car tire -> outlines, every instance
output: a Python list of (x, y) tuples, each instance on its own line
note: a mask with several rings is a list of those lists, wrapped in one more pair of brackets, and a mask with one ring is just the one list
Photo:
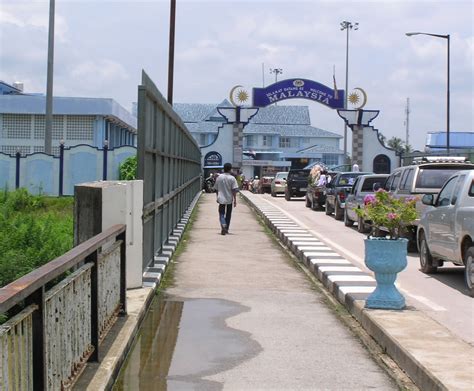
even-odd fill
[(363, 218), (362, 217), (358, 217), (357, 227), (357, 231), (360, 233), (368, 233), (370, 230), (368, 226), (365, 222)]
[(289, 192), (285, 192), (285, 199), (286, 201), (290, 201), (291, 199), (291, 194), (290, 196)]
[(309, 200), (307, 196), (305, 198), (305, 205), (308, 209), (309, 208), (313, 205), (312, 204)]
[(420, 269), (423, 273), (427, 274), (431, 274), (436, 272), (437, 271), (437, 267), (433, 265), (433, 258), (429, 250), (429, 249), (424, 233), (421, 233), (420, 242), (420, 250), (419, 254), (420, 258)]
[(355, 222), (350, 219), (349, 218), (347, 214), (347, 210), (345, 208), (344, 210), (344, 225), (347, 227), (352, 227), (354, 223)]
[(325, 214), (327, 215), (331, 215), (332, 213), (331, 207), (329, 205), (327, 201), (325, 204)]
[(316, 205), (313, 197), (311, 204), (311, 209), (314, 211), (318, 209), (319, 205), (319, 204), (316, 203)]
[(271, 191), (271, 195), (272, 197), (276, 197), (276, 193), (273, 191)]
[(468, 290), (468, 294), (472, 297), (474, 297), (474, 246), (470, 246), (467, 250), (464, 255), (465, 273), (464, 272), (466, 285)]
[(340, 207), (338, 202), (336, 201), (335, 203), (334, 216), (336, 220), (343, 220), (344, 216), (344, 210)]

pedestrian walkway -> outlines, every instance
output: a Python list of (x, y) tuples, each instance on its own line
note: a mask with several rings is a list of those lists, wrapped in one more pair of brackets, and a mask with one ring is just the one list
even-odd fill
[[(223, 333), (234, 333), (235, 339), (229, 337), (221, 341), (219, 360), (204, 368), (200, 362), (193, 363), (188, 361), (202, 353), (202, 361), (209, 354), (206, 336), (210, 330), (193, 330), (196, 338), (187, 340), (186, 355), (179, 353), (184, 342), (178, 337), (175, 354), (169, 369), (170, 379), (188, 384), (189, 389), (214, 389), (247, 390), (352, 390), (372, 388), (384, 390), (398, 389), (391, 378), (374, 361), (356, 337), (343, 325), (334, 312), (327, 307), (322, 296), (304, 274), (258, 222), (253, 211), (241, 200), (234, 210), (229, 234), (221, 236), (215, 194), (206, 194), (201, 197), (196, 218), (184, 251), (178, 258), (174, 275), (175, 285), (165, 291), (170, 300), (189, 302), (206, 299), (211, 307), (213, 299), (220, 301), (235, 309), (221, 323), (218, 316), (208, 324), (219, 324), (213, 332), (216, 339)], [(237, 351), (230, 346), (237, 343), (239, 347)], [(193, 324), (206, 326), (196, 320)], [(182, 319), (186, 319), (185, 308)]]
[[(154, 257), (157, 265), (145, 274), (149, 280), (143, 288), (127, 291), (128, 315), (114, 326), (115, 340), (99, 365), (89, 365), (76, 388), (97, 391), (110, 387), (126, 354), (150, 299), (179, 240), (185, 248), (178, 257), (175, 253), (174, 284), (166, 290), (167, 300), (151, 310), (153, 334), (140, 336), (138, 346), (132, 353), (124, 380), (117, 389), (163, 390), (167, 389), (240, 390), (355, 390), (371, 388), (386, 390), (397, 388), (388, 374), (377, 365), (362, 345), (325, 303), (324, 296), (282, 248), (280, 243), (284, 243), (354, 316), (362, 326), (381, 346), (415, 381), (420, 389), (447, 390), (474, 390), (473, 347), (455, 337), (444, 328), (413, 307), (402, 311), (365, 310), (363, 299), (374, 287), (372, 276), (361, 271), (317, 238), (317, 234), (303, 229), (283, 210), (272, 206), (258, 195), (243, 191), (238, 206), (234, 211), (229, 235), (221, 235), (215, 194), (202, 194), (197, 207), (197, 217), (183, 242), (183, 231), (188, 223), (191, 210), (187, 211), (177, 228), (163, 256)], [(161, 344), (166, 347), (163, 355), (158, 348)], [(270, 230), (280, 238), (276, 241)], [(256, 214), (265, 222), (260, 224)]]

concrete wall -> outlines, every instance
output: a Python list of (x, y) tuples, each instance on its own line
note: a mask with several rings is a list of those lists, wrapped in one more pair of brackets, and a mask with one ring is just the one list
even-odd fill
[[(60, 162), (60, 158), (42, 153), (37, 153), (19, 158), (19, 170), (17, 174), (17, 158), (0, 153), (0, 188), (16, 189), (17, 175), (19, 180), (19, 187), (23, 187), (33, 194), (59, 195)], [(63, 195), (73, 195), (75, 185), (80, 183), (103, 180), (104, 150), (86, 145), (81, 145), (64, 149), (63, 174)], [(114, 180), (119, 179), (119, 165), (128, 157), (136, 154), (136, 148), (128, 146), (107, 150), (107, 179)]]
[(360, 168), (361, 171), (373, 172), (373, 162), (375, 157), (381, 154), (386, 155), (390, 160), (391, 164), (390, 171), (392, 171), (396, 168), (400, 166), (400, 158), (396, 154), (394, 149), (388, 148), (382, 144), (378, 138), (378, 131), (371, 126), (363, 128), (363, 142), (362, 165)]

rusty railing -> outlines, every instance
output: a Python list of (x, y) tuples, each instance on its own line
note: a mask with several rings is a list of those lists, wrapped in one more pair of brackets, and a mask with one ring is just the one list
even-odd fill
[(118, 315), (126, 313), (126, 225), (116, 225), (75, 247), (67, 253), (0, 289), (0, 314), (9, 314), (9, 319), (0, 326), (0, 389), (37, 390), (62, 390), (71, 388), (88, 361), (98, 361), (99, 345), (105, 336)]

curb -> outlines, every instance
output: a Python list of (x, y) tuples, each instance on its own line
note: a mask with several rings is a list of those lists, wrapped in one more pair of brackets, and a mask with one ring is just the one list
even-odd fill
[(473, 390), (474, 378), (472, 369), (474, 362), (474, 348), (449, 332), (449, 331), (421, 312), (411, 308), (403, 310), (374, 310), (364, 308), (365, 300), (375, 288), (376, 282), (373, 277), (337, 253), (329, 246), (299, 225), (281, 211), (264, 200), (241, 191), (242, 196), (286, 247), (320, 280), (325, 287), (349, 312), (381, 347), (413, 381), (421, 390)]

